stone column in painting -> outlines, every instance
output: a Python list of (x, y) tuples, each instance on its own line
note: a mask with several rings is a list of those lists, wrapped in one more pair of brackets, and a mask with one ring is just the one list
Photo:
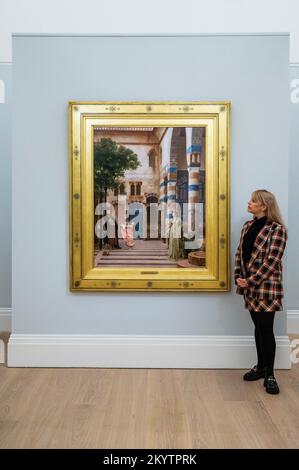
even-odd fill
[(171, 220), (173, 213), (174, 209), (174, 205), (176, 201), (176, 196), (177, 174), (177, 166), (176, 162), (170, 162), (167, 173), (167, 218)]
[(160, 174), (160, 194), (159, 203), (166, 203), (167, 201), (167, 173), (165, 168), (162, 168)]
[(167, 195), (167, 169), (168, 168), (164, 167), (160, 169), (160, 186), (159, 207), (158, 220), (160, 220), (160, 222), (158, 222), (159, 228), (159, 236), (163, 239), (167, 238), (166, 237), (166, 217)]

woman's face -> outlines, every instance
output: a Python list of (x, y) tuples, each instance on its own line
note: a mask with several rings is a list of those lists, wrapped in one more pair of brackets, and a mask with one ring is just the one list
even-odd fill
[(262, 216), (266, 214), (266, 206), (256, 201), (252, 195), (248, 203), (248, 212), (252, 213), (255, 216)]

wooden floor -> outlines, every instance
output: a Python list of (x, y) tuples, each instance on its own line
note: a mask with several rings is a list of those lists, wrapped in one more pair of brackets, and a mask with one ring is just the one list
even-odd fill
[(299, 363), (290, 371), (277, 371), (276, 375), (281, 388), (281, 395), (273, 396), (265, 393), (262, 380), (250, 383), (242, 380), (243, 370), (151, 369), (62, 369), (12, 368), (0, 367), (0, 448), (154, 448), (178, 449), (189, 448), (299, 448)]

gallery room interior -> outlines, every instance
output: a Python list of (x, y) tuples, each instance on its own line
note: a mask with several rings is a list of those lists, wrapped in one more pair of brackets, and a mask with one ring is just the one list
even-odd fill
[[(97, 29), (90, 18), (81, 30), (75, 21), (67, 28), (66, 0), (61, 5), (64, 21), (55, 19), (58, 2), (50, 9), (48, 23), (38, 23), (43, 10), (32, 0), (37, 17), (31, 21), (14, 20), (14, 1), (4, 9), (7, 21), (0, 58), (1, 245), (0, 251), (0, 449), (275, 449), (299, 448), (298, 428), (299, 418), (299, 252), (296, 236), (298, 222), (299, 30), (292, 20), (299, 7), (290, 0), (288, 18), (280, 27), (281, 2), (272, 2), (272, 16), (262, 9), (258, 23), (241, 21), (242, 11), (239, 5), (226, 29), (211, 24), (212, 8), (206, 5), (207, 30), (192, 26), (174, 31), (144, 23), (138, 32), (129, 22), (125, 32), (121, 27)], [(74, 18), (85, 18), (82, 8), (75, 5)], [(198, 15), (200, 2), (187, 1)], [(211, 1), (221, 10), (220, 1)], [(160, 15), (168, 15), (164, 5)], [(245, 9), (250, 2), (241, 1)]]

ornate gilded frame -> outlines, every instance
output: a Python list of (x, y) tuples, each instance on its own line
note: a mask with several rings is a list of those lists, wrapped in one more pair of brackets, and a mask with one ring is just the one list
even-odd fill
[[(230, 291), (230, 102), (79, 102), (71, 101), (69, 105), (69, 223), (70, 291)], [(198, 270), (174, 268), (163, 268), (156, 270), (139, 268), (107, 269), (95, 268), (93, 262), (94, 212), (93, 197), (93, 127), (98, 125), (113, 126), (166, 126), (170, 127), (181, 126), (190, 127), (205, 126), (207, 134), (206, 152), (207, 156), (206, 179), (206, 215), (207, 227), (206, 250), (207, 263), (205, 268)]]

